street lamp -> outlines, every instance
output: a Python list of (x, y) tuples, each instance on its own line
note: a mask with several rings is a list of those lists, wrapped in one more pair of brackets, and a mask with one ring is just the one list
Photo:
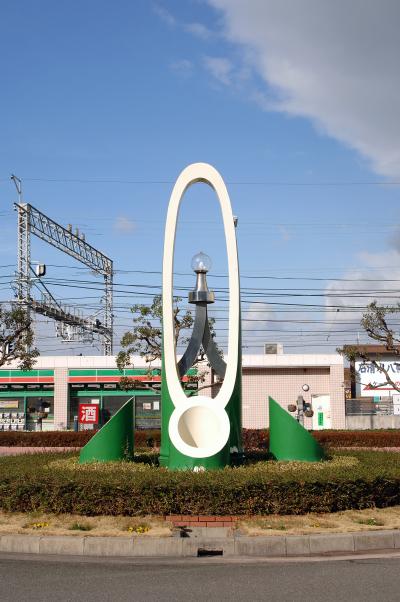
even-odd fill
[(196, 275), (196, 281), (194, 289), (188, 293), (188, 302), (196, 306), (194, 320), (193, 331), (186, 350), (178, 363), (178, 372), (181, 377), (190, 369), (202, 346), (210, 365), (218, 376), (222, 379), (224, 378), (226, 369), (226, 364), (220, 355), (211, 332), (208, 315), (207, 306), (215, 302), (215, 293), (208, 288), (206, 274), (211, 269), (212, 263), (211, 258), (202, 251), (192, 257), (191, 266)]
[(214, 303), (215, 299), (214, 291), (209, 291), (206, 276), (207, 272), (211, 269), (212, 263), (210, 257), (204, 253), (201, 252), (193, 256), (191, 263), (191, 267), (197, 276), (194, 290), (189, 292), (188, 299), (189, 303), (197, 304), (202, 303), (209, 304)]
[[(311, 403), (305, 401), (303, 395), (299, 395), (295, 404), (288, 404), (288, 411), (294, 413), (296, 412), (296, 419), (300, 424), (304, 426), (304, 417), (311, 418), (314, 414)], [(307, 392), (310, 390), (310, 386), (307, 384), (302, 384), (302, 391)]]
[(206, 273), (210, 271), (212, 264), (211, 258), (207, 254), (200, 252), (193, 256), (191, 263), (192, 270), (197, 273), (202, 272)]

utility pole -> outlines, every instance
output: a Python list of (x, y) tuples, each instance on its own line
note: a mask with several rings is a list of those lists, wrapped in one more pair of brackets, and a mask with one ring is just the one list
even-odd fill
[(27, 211), (21, 211), (19, 208), (25, 207), (22, 201), (22, 180), (12, 173), (11, 178), (17, 191), (18, 197), (18, 203), (16, 204), (18, 209), (18, 223), (17, 260), (17, 296), (19, 304), (24, 305), (27, 312), (29, 314), (30, 289), (31, 281), (30, 275), (31, 265), (30, 233), (29, 218)]
[[(44, 214), (28, 203), (24, 203), (22, 199), (22, 180), (13, 174), (11, 177), (18, 193), (18, 203), (14, 203), (18, 214), (18, 259), (16, 279), (16, 285), (18, 302), (26, 311), (29, 319), (32, 312), (46, 316), (56, 321), (60, 326), (58, 333), (64, 340), (84, 340), (96, 333), (102, 338), (104, 355), (112, 355), (113, 349), (113, 261), (86, 242), (85, 237), (77, 229), (76, 234), (72, 233), (72, 227), (65, 228)], [(92, 316), (85, 317), (80, 312), (65, 306), (54, 298), (42, 282), (41, 286), (46, 290), (40, 300), (33, 299), (31, 293), (32, 280), (31, 273), (31, 234), (35, 236), (85, 265), (104, 278), (104, 301), (103, 310), (104, 318), (102, 322)]]

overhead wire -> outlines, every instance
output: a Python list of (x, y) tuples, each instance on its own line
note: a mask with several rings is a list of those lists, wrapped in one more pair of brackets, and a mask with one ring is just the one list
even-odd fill
[[(295, 186), (316, 187), (325, 186), (329, 187), (362, 186), (380, 186), (384, 187), (389, 186), (400, 186), (400, 182), (393, 180), (382, 181), (366, 180), (355, 180), (343, 181), (337, 180), (313, 181), (294, 181), (272, 180), (235, 180), (225, 179), (226, 185), (271, 186)], [(176, 180), (168, 179), (136, 179), (114, 178), (59, 178), (37, 177), (21, 176), (22, 181), (56, 183), (82, 183), (86, 184), (97, 183), (124, 184), (141, 185), (145, 184), (150, 185), (174, 185)], [(1, 181), (11, 180), (9, 178), (0, 178)]]

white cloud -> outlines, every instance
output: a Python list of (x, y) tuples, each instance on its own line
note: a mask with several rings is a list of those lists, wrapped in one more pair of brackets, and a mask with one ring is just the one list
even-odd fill
[(152, 7), (155, 14), (165, 23), (170, 27), (174, 27), (177, 26), (183, 29), (183, 31), (203, 39), (207, 39), (211, 37), (213, 33), (207, 26), (202, 23), (198, 22), (183, 22), (179, 20), (167, 9), (162, 5), (157, 3), (153, 3)]
[(152, 6), (154, 13), (163, 21), (169, 26), (172, 27), (176, 25), (176, 20), (174, 16), (163, 6), (159, 4), (155, 3)]
[[(360, 267), (348, 269), (343, 275), (343, 281), (332, 282), (325, 289), (327, 306), (339, 306), (339, 311), (337, 317), (337, 322), (349, 320), (356, 322), (360, 320), (367, 305), (374, 301), (384, 306), (395, 306), (399, 300), (400, 267), (399, 254), (395, 249), (386, 252), (378, 253), (363, 252), (359, 254), (358, 259)], [(353, 306), (353, 310), (349, 312), (348, 307)], [(332, 311), (326, 314), (332, 316)]]
[(135, 230), (136, 226), (135, 222), (129, 218), (124, 216), (120, 216), (118, 217), (117, 217), (114, 223), (114, 230), (121, 234), (128, 234)]
[(181, 60), (177, 60), (170, 63), (170, 67), (172, 71), (173, 71), (179, 75), (186, 77), (192, 75), (193, 71), (193, 64), (190, 60), (186, 59), (179, 59)]
[[(311, 119), (318, 128), (355, 149), (368, 159), (376, 172), (391, 178), (400, 178), (400, 79), (399, 75), (400, 37), (399, 33), (400, 7), (398, 0), (335, 0), (278, 0), (208, 0), (211, 5), (223, 13), (224, 32), (228, 39), (240, 45), (246, 60), (266, 84), (265, 88), (252, 97), (265, 108)], [(224, 84), (230, 81), (229, 70), (219, 78)]]
[(242, 323), (243, 333), (244, 353), (263, 353), (263, 347), (265, 342), (275, 343), (282, 341), (281, 334), (281, 324), (270, 321), (277, 318), (277, 315), (272, 307), (267, 303), (250, 303), (243, 315)]
[(193, 22), (191, 23), (187, 23), (183, 25), (183, 27), (185, 31), (203, 39), (207, 39), (211, 37), (212, 33), (206, 26), (201, 23), (197, 22)]
[(204, 59), (204, 64), (206, 68), (217, 81), (225, 85), (230, 85), (232, 81), (232, 73), (233, 67), (232, 62), (225, 58), (206, 56)]

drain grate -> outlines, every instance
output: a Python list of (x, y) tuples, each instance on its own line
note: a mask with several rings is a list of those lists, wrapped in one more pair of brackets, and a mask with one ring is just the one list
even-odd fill
[(223, 550), (221, 549), (216, 549), (198, 548), (197, 557), (206, 557), (223, 556)]

